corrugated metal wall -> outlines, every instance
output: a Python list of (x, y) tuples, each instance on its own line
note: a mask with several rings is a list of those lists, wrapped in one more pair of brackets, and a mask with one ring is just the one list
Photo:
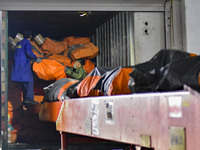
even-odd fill
[(99, 47), (99, 53), (97, 57), (97, 66), (126, 66), (130, 65), (130, 39), (129, 22), (130, 17), (129, 16), (129, 12), (120, 12), (115, 15), (103, 23), (103, 24), (96, 28), (96, 34), (92, 36), (92, 40), (93, 39), (95, 44)]
[(97, 66), (113, 66), (111, 67), (120, 66), (129, 66), (133, 65), (147, 61), (153, 57), (158, 51), (165, 48), (165, 35), (164, 16), (164, 12), (133, 12), (127, 11), (129, 12), (120, 12), (116, 14), (112, 17), (103, 23), (103, 24), (96, 28), (96, 34), (92, 36), (94, 42), (99, 48), (99, 53), (97, 57)]

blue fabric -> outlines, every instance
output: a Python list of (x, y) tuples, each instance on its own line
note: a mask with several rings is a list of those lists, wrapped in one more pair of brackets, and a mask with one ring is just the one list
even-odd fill
[(14, 62), (12, 68), (11, 79), (12, 81), (25, 82), (33, 82), (33, 72), (31, 66), (31, 59), (37, 59), (36, 55), (32, 52), (32, 48), (30, 42), (29, 43), (28, 39), (23, 39), (23, 40), (19, 42), (16, 46), (14, 58)]
[(34, 87), (33, 82), (21, 82), (23, 95), (23, 99), (24, 101), (28, 99), (31, 100), (35, 101), (34, 100), (34, 95), (33, 90), (34, 92)]

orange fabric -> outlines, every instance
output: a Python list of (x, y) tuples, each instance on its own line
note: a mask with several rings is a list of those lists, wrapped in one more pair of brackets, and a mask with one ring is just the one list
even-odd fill
[(8, 114), (10, 117), (10, 119), (8, 123), (11, 124), (11, 121), (13, 117), (13, 108), (12, 104), (8, 99)]
[(85, 64), (83, 68), (85, 69), (88, 74), (95, 68), (95, 64), (93, 63), (88, 59), (86, 59), (85, 62)]
[(32, 50), (33, 53), (38, 57), (43, 57), (43, 55), (40, 55), (36, 50)]
[(15, 143), (15, 142), (17, 138), (17, 130), (13, 130), (12, 132), (11, 130), (11, 143)]
[(131, 94), (131, 92), (128, 86), (129, 78), (130, 78), (129, 74), (133, 71), (133, 68), (122, 68), (119, 72), (115, 77), (112, 82), (109, 88), (108, 95), (114, 95), (127, 94)]
[(34, 95), (34, 100), (39, 103), (41, 103), (43, 101), (44, 97), (43, 95)]
[(35, 62), (34, 64), (33, 62), (33, 70), (37, 76), (41, 79), (46, 80), (59, 80), (59, 79), (67, 77), (65, 73), (65, 66), (58, 62), (54, 60), (44, 59), (39, 63)]
[(81, 44), (85, 44), (89, 42), (90, 42), (90, 38), (86, 37), (75, 38), (74, 36), (69, 36), (71, 37), (67, 37), (63, 40), (69, 45), (67, 46), (72, 47), (74, 45)]
[(86, 58), (90, 59), (96, 57), (98, 53), (99, 49), (100, 48), (96, 47), (93, 43), (87, 43), (85, 46), (79, 47), (72, 51), (71, 54), (71, 58), (75, 60), (77, 59), (84, 58), (82, 59)]
[(71, 67), (74, 67), (74, 63), (77, 61), (73, 61), (72, 63), (67, 66)]
[(63, 55), (66, 56), (68, 56), (68, 54), (70, 50), (70, 48), (68, 48), (68, 49), (64, 51)]
[(198, 55), (197, 54), (191, 53), (190, 52), (190, 57), (194, 57)]
[(86, 78), (85, 78), (78, 84), (77, 88), (77, 92), (79, 97), (95, 96), (99, 96), (99, 91), (97, 90), (93, 90), (93, 88), (94, 88), (101, 77), (102, 76), (86, 76)]
[(56, 41), (49, 39), (51, 38), (46, 38), (46, 39), (42, 45), (42, 49), (45, 54), (59, 54), (66, 50), (68, 47), (67, 43), (63, 41)]
[(75, 83), (80, 82), (78, 81), (71, 81), (67, 83), (60, 89), (57, 99), (60, 101), (62, 100), (60, 98), (64, 91), (70, 86)]
[(60, 55), (55, 54), (51, 55), (47, 57), (46, 58), (55, 60), (61, 63), (66, 66), (67, 66), (71, 63), (71, 59), (68, 57), (61, 55)]
[(31, 45), (33, 45), (41, 54), (42, 52), (42, 50), (35, 41), (30, 41)]
[[(33, 45), (36, 49), (32, 49), (33, 52), (37, 57), (43, 57), (44, 54), (43, 53), (42, 49), (38, 45), (35, 41), (30, 41), (31, 45)], [(37, 49), (37, 50), (36, 50)]]

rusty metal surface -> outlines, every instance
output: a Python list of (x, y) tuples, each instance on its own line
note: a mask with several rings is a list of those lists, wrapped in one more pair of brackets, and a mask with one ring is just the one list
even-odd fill
[(62, 103), (63, 102), (57, 101), (59, 102), (45, 102), (42, 104), (40, 104), (39, 119), (43, 121), (56, 122), (56, 120), (58, 116)]
[(192, 90), (186, 91), (163, 93), (157, 93), (139, 94), (115, 96), (103, 97), (85, 98), (66, 100), (63, 103), (63, 107), (59, 114), (60, 119), (57, 123), (57, 130), (86, 136), (116, 141), (136, 145), (141, 145), (141, 135), (148, 135), (150, 138), (150, 146), (156, 150), (169, 150), (172, 143), (176, 147), (180, 147), (179, 142), (171, 143), (175, 141), (170, 140), (170, 127), (179, 127), (185, 129), (186, 142), (185, 146), (187, 150), (195, 149), (200, 146), (199, 138), (200, 140), (200, 119), (199, 115), (200, 107), (200, 94)]

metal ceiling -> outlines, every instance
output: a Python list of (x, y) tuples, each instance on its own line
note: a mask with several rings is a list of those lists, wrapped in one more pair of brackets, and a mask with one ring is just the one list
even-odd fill
[(95, 31), (96, 27), (106, 19), (116, 12), (102, 11), (97, 11), (89, 12), (89, 14), (83, 17), (80, 16), (80, 12), (76, 11), (8, 11), (8, 26), (9, 36), (10, 36), (14, 37), (18, 32), (21, 33), (25, 30), (23, 29), (29, 29), (36, 35), (40, 33), (41, 34), (45, 37), (49, 37), (54, 39), (58, 39), (63, 38), (69, 36), (90, 36), (92, 32), (93, 34)]

